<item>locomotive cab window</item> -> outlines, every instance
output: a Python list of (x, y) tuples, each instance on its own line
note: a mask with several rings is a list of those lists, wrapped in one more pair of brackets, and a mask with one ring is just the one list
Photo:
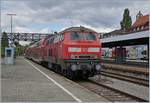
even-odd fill
[(86, 40), (91, 40), (92, 41), (96, 40), (96, 36), (93, 34), (91, 33), (86, 35)]
[(70, 35), (70, 39), (73, 40), (81, 40), (82, 38), (80, 34), (76, 33), (71, 33)]

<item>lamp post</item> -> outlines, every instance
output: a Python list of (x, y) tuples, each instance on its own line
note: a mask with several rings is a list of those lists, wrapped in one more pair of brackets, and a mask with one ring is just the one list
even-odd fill
[(13, 16), (16, 16), (16, 14), (10, 13), (6, 14), (9, 15), (11, 18), (11, 46), (13, 46), (13, 40), (12, 27), (12, 20)]

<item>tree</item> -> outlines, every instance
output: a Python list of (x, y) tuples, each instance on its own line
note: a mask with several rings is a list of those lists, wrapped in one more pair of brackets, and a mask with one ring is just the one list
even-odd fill
[(14, 35), (13, 41), (15, 46), (16, 46), (16, 47), (20, 45), (19, 42), (18, 37), (17, 39), (17, 35)]
[(126, 30), (130, 28), (132, 24), (132, 21), (129, 10), (127, 8), (124, 10), (123, 19), (120, 23), (121, 27), (122, 30)]
[(3, 32), (1, 40), (1, 56), (3, 57), (5, 54), (5, 47), (8, 47), (9, 43), (7, 33), (5, 32)]

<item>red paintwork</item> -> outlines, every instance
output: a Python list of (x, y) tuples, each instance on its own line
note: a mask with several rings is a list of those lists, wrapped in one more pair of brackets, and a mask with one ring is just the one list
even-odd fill
[[(64, 40), (61, 42), (55, 44), (49, 45), (47, 49), (51, 49), (52, 51), (52, 56), (56, 58), (67, 60), (67, 59), (71, 59), (71, 54), (76, 54), (78, 55), (83, 54), (81, 55), (86, 54), (86, 55), (90, 54), (94, 54), (98, 56), (98, 58), (101, 58), (101, 52), (96, 52), (98, 53), (92, 52), (87, 52), (87, 48), (92, 47), (96, 47), (101, 48), (100, 42), (97, 36), (97, 40), (92, 42), (88, 41), (73, 41), (69, 39), (69, 33), (65, 32), (63, 33), (64, 37)], [(78, 47), (82, 48), (81, 51), (82, 52), (71, 52), (73, 53), (68, 52), (68, 47)], [(85, 35), (86, 35), (86, 33), (82, 34)]]
[[(74, 41), (69, 39), (70, 37), (69, 32), (68, 32), (62, 31), (64, 32), (61, 32), (57, 34), (54, 35), (58, 35), (63, 34), (64, 38), (64, 40), (60, 42), (53, 44), (49, 44), (47, 47), (46, 45), (48, 38), (52, 37), (52, 36), (44, 38), (45, 39), (40, 40), (39, 45), (39, 47), (33, 47), (31, 46), (28, 51), (29, 51), (31, 52), (27, 54), (30, 55), (31, 55), (32, 59), (37, 59), (35, 60), (41, 62), (41, 60), (44, 61), (48, 58), (49, 55), (48, 54), (50, 50), (50, 55), (55, 58), (60, 59), (66, 60), (68, 59), (72, 59), (71, 56), (72, 54), (81, 55), (79, 54), (85, 55), (83, 54), (87, 55), (89, 54), (96, 55), (97, 57), (97, 59), (101, 59), (101, 45), (100, 41), (98, 37), (98, 33), (94, 32), (94, 33), (96, 36), (96, 41), (85, 41), (87, 40), (81, 41)], [(77, 47), (82, 48), (81, 51), (82, 52), (68, 52), (68, 47)], [(94, 48), (95, 47), (100, 48), (100, 51), (98, 52), (88, 52), (87, 49), (88, 48), (90, 47)], [(82, 33), (82, 35), (86, 35), (88, 33), (86, 32)], [(79, 33), (81, 33), (80, 31)]]
[[(118, 57), (115, 57), (119, 55), (119, 52), (118, 54), (115, 48), (113, 48), (112, 51), (112, 58), (114, 58), (114, 59)], [(127, 55), (128, 51), (124, 48), (123, 54), (125, 58)]]

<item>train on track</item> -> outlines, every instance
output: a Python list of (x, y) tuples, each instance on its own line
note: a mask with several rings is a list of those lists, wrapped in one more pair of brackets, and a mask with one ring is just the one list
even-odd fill
[(64, 30), (58, 33), (56, 33), (52, 35), (50, 35), (28, 47), (25, 53), (26, 58), (30, 59), (39, 63), (45, 65), (49, 68), (56, 72), (60, 73), (67, 77), (71, 79), (81, 78), (86, 79), (89, 77), (91, 77), (99, 73), (101, 68), (101, 45), (100, 41), (98, 37), (98, 33), (91, 29), (80, 26), (81, 27), (71, 27)]

